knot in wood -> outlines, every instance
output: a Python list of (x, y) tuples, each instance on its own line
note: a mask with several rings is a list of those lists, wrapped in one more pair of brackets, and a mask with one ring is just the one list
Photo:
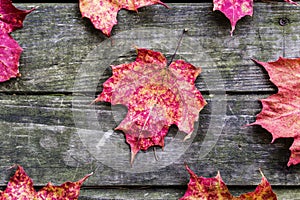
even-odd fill
[(289, 19), (285, 17), (281, 18), (279, 20), (279, 25), (281, 26), (285, 26), (289, 24)]

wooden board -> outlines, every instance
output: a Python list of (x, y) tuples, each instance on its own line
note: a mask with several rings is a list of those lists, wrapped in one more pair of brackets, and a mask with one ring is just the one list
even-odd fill
[[(87, 189), (81, 191), (80, 200), (107, 200), (116, 199), (120, 200), (135, 199), (145, 199), (166, 200), (164, 199), (173, 200), (177, 200), (184, 195), (185, 188), (176, 188), (178, 189), (170, 188), (163, 188), (165, 187), (157, 188), (148, 188), (142, 187), (144, 188), (131, 189), (133, 188), (126, 188), (110, 189), (108, 188), (95, 190)], [(300, 195), (299, 190), (295, 189), (285, 189), (281, 188), (279, 189), (275, 188), (274, 191), (277, 195), (278, 199), (282, 199), (291, 200), (297, 199)], [(233, 195), (238, 196), (245, 192), (251, 192), (256, 188), (252, 187), (245, 189), (238, 189), (229, 187), (230, 191)]]
[[(77, 4), (16, 4), (21, 9), (37, 7), (26, 19), (23, 28), (12, 34), (24, 50), (20, 62), (20, 70), (22, 77), (0, 84), (0, 164), (0, 186), (4, 187), (15, 169), (9, 169), (14, 164), (20, 164), (33, 179), (36, 186), (42, 186), (50, 181), (55, 184), (60, 184), (66, 180), (75, 181), (91, 172), (95, 173), (85, 182), (80, 199), (177, 199), (184, 194), (189, 178), (183, 163), (187, 163), (199, 176), (213, 177), (219, 170), (223, 179), (231, 188), (236, 195), (254, 189), (261, 179), (260, 168), (278, 193), (280, 199), (290, 199), (299, 195), (300, 166), (286, 166), (290, 154), (289, 149), (293, 139), (278, 139), (271, 145), (271, 134), (258, 126), (244, 126), (255, 121), (255, 115), (261, 111), (261, 105), (258, 100), (276, 92), (276, 87), (271, 83), (265, 70), (253, 62), (251, 58), (267, 61), (276, 60), (279, 56), (292, 57), (299, 57), (299, 44), (300, 8), (286, 3), (255, 3), (253, 17), (246, 17), (238, 22), (234, 36), (230, 37), (230, 23), (220, 12), (212, 12), (212, 3), (189, 3), (169, 4), (170, 10), (159, 5), (141, 8), (138, 13), (121, 10), (118, 16), (118, 25), (113, 28), (112, 37), (107, 38), (99, 31), (94, 29), (89, 20), (81, 18)], [(189, 31), (184, 36), (176, 58), (182, 58), (202, 68), (202, 72), (196, 81), (197, 88), (203, 93), (209, 104), (201, 111), (194, 138), (179, 146), (184, 134), (177, 131), (176, 127), (172, 127), (166, 139), (166, 147), (164, 153), (157, 147), (156, 152), (160, 158), (157, 162), (152, 149), (146, 152), (140, 152), (132, 168), (130, 166), (130, 151), (122, 133), (112, 131), (124, 117), (126, 110), (122, 107), (113, 107), (106, 103), (91, 105), (92, 100), (102, 89), (102, 84), (111, 74), (110, 65), (133, 61), (136, 55), (134, 45), (155, 49), (163, 52), (169, 59), (173, 53), (181, 33), (186, 27)], [(279, 23), (282, 18), (289, 20), (285, 27)]]
[[(167, 157), (170, 165), (153, 172), (134, 174), (135, 170), (140, 171), (144, 169), (130, 169), (129, 156), (129, 148), (125, 142), (122, 133), (112, 133), (113, 129), (126, 113), (125, 109), (112, 107), (104, 103), (96, 106), (91, 106), (88, 101), (81, 102), (81, 109), (72, 110), (74, 96), (28, 95), (1, 95), (1, 102), (1, 138), (1, 150), (2, 176), (8, 177), (7, 168), (14, 163), (19, 163), (26, 167), (36, 180), (36, 184), (40, 185), (47, 181), (57, 182), (72, 178), (78, 178), (87, 173), (94, 171), (94, 175), (89, 178), (89, 183), (99, 185), (181, 185), (186, 181), (187, 175), (183, 163), (187, 163), (196, 171), (204, 176), (213, 176), (219, 169), (228, 184), (237, 185), (251, 185), (260, 180), (259, 167), (274, 185), (298, 185), (299, 166), (286, 167), (289, 155), (289, 150), (292, 140), (284, 139), (279, 139), (271, 145), (271, 135), (258, 126), (243, 127), (255, 120), (255, 115), (260, 109), (260, 104), (257, 100), (263, 96), (246, 95), (242, 96), (229, 95), (217, 97), (217, 104), (226, 107), (225, 113), (212, 113), (212, 105), (216, 105), (209, 96), (205, 95), (208, 105), (201, 111), (197, 135), (193, 140), (192, 144), (180, 158), (172, 163), (172, 157)], [(108, 145), (113, 139), (119, 146), (105, 151), (108, 155), (97, 156), (103, 163), (90, 155), (102, 154), (105, 149), (96, 149), (98, 143), (106, 136)], [(83, 116), (89, 113), (96, 113), (97, 117), (94, 127), (85, 127), (89, 122), (75, 124), (77, 116)], [(124, 169), (108, 165), (103, 158), (108, 160), (117, 155), (109, 155), (124, 151), (124, 163), (119, 163)], [(184, 136), (184, 133), (177, 133), (177, 129), (173, 127), (166, 140), (166, 146), (172, 142), (172, 138)], [(149, 151), (140, 155), (146, 154), (155, 161), (154, 167), (160, 167), (160, 162), (155, 160), (153, 152)], [(200, 154), (204, 144), (204, 148), (212, 148), (206, 156)], [(216, 124), (215, 119), (225, 122)], [(221, 129), (220, 133), (212, 132)], [(88, 142), (86, 135), (92, 140)], [(81, 119), (94, 119), (91, 117), (85, 118)], [(99, 126), (103, 130), (96, 130)], [(210, 134), (216, 138), (209, 138)], [(139, 164), (137, 160), (134, 166)]]
[[(190, 29), (185, 39), (190, 40), (196, 40), (196, 44), (210, 59), (201, 64), (201, 60), (196, 61), (204, 68), (203, 72), (217, 70), (225, 81), (226, 91), (274, 91), (274, 86), (267, 80), (267, 76), (264, 70), (252, 62), (251, 57), (264, 61), (275, 60), (280, 56), (294, 57), (298, 55), (299, 37), (298, 27), (299, 23), (299, 7), (282, 3), (256, 3), (254, 7), (254, 14), (252, 18), (248, 16), (239, 21), (233, 38), (229, 36), (230, 26), (229, 21), (218, 11), (212, 13), (212, 4), (208, 3), (197, 4), (193, 3), (183, 4), (170, 4), (171, 10), (159, 5), (141, 8), (138, 13), (121, 10), (118, 16), (118, 25), (114, 27), (111, 40), (115, 40), (121, 37), (120, 42), (128, 42), (131, 37), (132, 52), (136, 42), (147, 42), (149, 39), (167, 43), (172, 35), (174, 41), (179, 37), (177, 33), (185, 28)], [(75, 78), (79, 69), (83, 67), (83, 62), (92, 50), (103, 45), (102, 40), (109, 40), (102, 35), (100, 31), (94, 29), (88, 19), (82, 19), (77, 4), (22, 4), (18, 7), (28, 8), (39, 7), (27, 17), (24, 23), (24, 28), (13, 33), (13, 37), (17, 40), (24, 49), (21, 60), (20, 71), (24, 77), (1, 84), (1, 91), (42, 92), (72, 92)], [(178, 55), (184, 55), (187, 60), (195, 56), (192, 51), (185, 52), (183, 46)], [(129, 53), (111, 43), (111, 47), (119, 53)], [(285, 26), (281, 26), (279, 22), (281, 18), (287, 18), (290, 22)], [(175, 51), (170, 47), (165, 47), (163, 54), (171, 54)], [(145, 31), (147, 38), (143, 34), (136, 38), (136, 32), (141, 29)], [(158, 31), (170, 31), (167, 36), (155, 34)], [(200, 81), (196, 83), (200, 90), (206, 87)], [(88, 78), (94, 74), (87, 74)], [(101, 80), (109, 77), (105, 75)]]

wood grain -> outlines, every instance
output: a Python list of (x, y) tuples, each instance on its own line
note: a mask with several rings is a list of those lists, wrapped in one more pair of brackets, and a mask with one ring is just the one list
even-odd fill
[[(18, 8), (27, 9), (33, 7), (38, 8), (25, 19), (24, 28), (11, 34), (24, 49), (20, 62), (21, 77), (0, 84), (0, 178), (0, 185), (3, 189), (15, 169), (10, 167), (14, 164), (21, 164), (38, 188), (50, 181), (54, 184), (60, 184), (66, 180), (75, 181), (91, 172), (95, 173), (84, 184), (80, 199), (177, 199), (184, 194), (189, 178), (183, 163), (187, 163), (199, 176), (213, 177), (219, 170), (224, 181), (230, 186), (234, 195), (253, 190), (261, 178), (259, 167), (278, 193), (278, 199), (290, 199), (299, 196), (300, 166), (286, 167), (290, 153), (289, 149), (293, 139), (278, 139), (271, 145), (272, 135), (259, 126), (244, 126), (255, 121), (255, 115), (261, 111), (260, 99), (276, 92), (276, 87), (271, 83), (265, 70), (253, 62), (251, 58), (266, 61), (276, 60), (279, 56), (290, 57), (299, 57), (300, 21), (300, 7), (280, 2), (254, 4), (254, 17), (246, 17), (239, 21), (233, 37), (230, 37), (230, 23), (219, 11), (212, 12), (212, 3), (170, 3), (171, 10), (158, 5), (141, 8), (138, 13), (121, 10), (118, 15), (118, 24), (113, 28), (112, 37), (107, 38), (86, 19), (82, 18), (77, 3), (16, 4)], [(92, 100), (102, 89), (102, 83), (111, 76), (110, 65), (133, 61), (136, 55), (134, 45), (144, 46), (161, 51), (169, 60), (173, 53), (183, 28), (188, 29), (176, 57), (184, 59), (202, 68), (202, 72), (196, 81), (196, 87), (203, 93), (209, 104), (200, 112), (195, 137), (186, 145), (187, 149), (170, 145), (163, 154), (160, 148), (156, 148), (157, 154), (165, 156), (155, 162), (153, 148), (146, 152), (140, 152), (132, 169), (129, 163), (129, 147), (125, 142), (123, 133), (112, 131), (127, 113), (124, 107), (113, 107), (106, 103), (91, 104)], [(173, 144), (185, 135), (172, 126), (165, 140), (167, 144)], [(144, 157), (150, 159), (148, 164), (137, 162)], [(288, 23), (283, 27), (279, 22), (284, 18)], [(139, 168), (144, 164), (154, 167)], [(182, 155), (175, 155), (181, 151)]]
[[(184, 195), (185, 188), (140, 188), (136, 189), (128, 188), (119, 188), (109, 189), (98, 189), (97, 190), (89, 189), (88, 190), (82, 189), (80, 195), (80, 200), (107, 200), (114, 199), (125, 200), (129, 199), (140, 200), (145, 199), (166, 200), (164, 199), (173, 200), (177, 200)], [(295, 199), (300, 196), (299, 190), (293, 189), (286, 189), (273, 187), (273, 189), (276, 194), (278, 199), (283, 199), (290, 200)], [(251, 187), (244, 189), (236, 189), (229, 187), (230, 192), (235, 196), (239, 196), (243, 193), (250, 192), (254, 191), (255, 187)]]
[[(274, 86), (268, 80), (268, 76), (263, 69), (252, 62), (251, 57), (262, 61), (275, 60), (280, 56), (294, 57), (298, 55), (299, 37), (298, 27), (300, 22), (299, 7), (283, 3), (256, 3), (254, 7), (254, 14), (252, 18), (248, 16), (239, 21), (233, 37), (229, 36), (230, 26), (229, 21), (218, 11), (212, 12), (212, 3), (198, 3), (180, 4), (170, 4), (171, 10), (158, 5), (141, 8), (138, 13), (121, 10), (118, 15), (118, 24), (113, 29), (111, 40), (131, 41), (132, 51), (135, 43), (150, 40), (155, 40), (159, 43), (169, 42), (171, 36), (157, 35), (156, 31), (163, 30), (180, 31), (185, 28), (190, 29), (185, 39), (195, 40), (195, 44), (203, 51), (204, 55), (198, 57), (189, 49), (179, 48), (179, 55), (191, 62), (198, 63), (203, 67), (203, 74), (215, 71), (220, 73), (225, 84), (226, 91), (241, 91), (252, 92), (259, 91), (274, 92)], [(88, 19), (82, 19), (77, 4), (20, 4), (19, 7), (25, 8), (38, 7), (35, 11), (28, 15), (24, 23), (24, 28), (13, 33), (13, 37), (17, 40), (24, 49), (20, 63), (20, 71), (23, 77), (0, 84), (0, 91), (41, 92), (72, 92), (75, 80), (81, 67), (87, 68), (86, 58), (91, 51), (102, 45), (104, 40), (109, 40), (99, 31), (94, 29)], [(286, 26), (281, 26), (278, 21), (282, 18), (287, 18), (289, 22)], [(142, 29), (147, 32), (136, 39), (135, 32)], [(172, 54), (175, 49), (165, 47), (163, 54)], [(197, 81), (197, 87), (202, 90), (207, 89), (201, 81)], [(98, 62), (103, 55), (98, 55), (88, 62)], [(122, 48), (116, 47), (112, 41), (110, 46), (114, 49), (119, 49), (118, 53), (123, 53)], [(219, 84), (218, 80), (206, 74), (205, 78), (210, 79)], [(91, 73), (87, 75), (86, 79), (92, 79), (94, 74), (91, 68)], [(104, 74), (99, 80), (108, 79), (108, 74)], [(104, 67), (108, 68), (111, 63), (107, 63)], [(79, 88), (84, 92), (88, 88)], [(174, 35), (173, 39), (180, 36)], [(128, 36), (120, 39), (124, 35)], [(207, 57), (211, 58), (205, 61)]]
[[(255, 185), (260, 178), (259, 167), (274, 185), (299, 185), (299, 166), (293, 166), (289, 168), (286, 165), (290, 153), (288, 149), (293, 140), (288, 139), (279, 139), (271, 145), (271, 134), (258, 126), (244, 127), (255, 120), (255, 114), (259, 112), (261, 108), (257, 100), (264, 96), (247, 95), (237, 96), (228, 95), (214, 98), (204, 95), (209, 104), (200, 112), (199, 124), (196, 137), (192, 141), (190, 147), (176, 160), (171, 153), (166, 155), (166, 167), (160, 168), (160, 161), (156, 162), (152, 151), (142, 152), (138, 154), (136, 162), (131, 171), (129, 160), (129, 148), (125, 141), (122, 133), (113, 131), (119, 121), (121, 121), (126, 113), (125, 109), (114, 108), (105, 103), (100, 103), (93, 107), (89, 101), (76, 102), (76, 106), (82, 105), (80, 109), (72, 107), (74, 96), (26, 95), (1, 95), (0, 105), (1, 119), (0, 125), (1, 135), (1, 169), (2, 185), (14, 169), (7, 170), (14, 163), (20, 163), (34, 179), (37, 185), (42, 185), (49, 181), (58, 183), (64, 180), (77, 179), (94, 170), (94, 175), (87, 180), (87, 185), (96, 185), (100, 186), (113, 185), (184, 185), (188, 179), (183, 163), (187, 163), (199, 174), (206, 176), (214, 176), (218, 170), (229, 185)], [(157, 170), (134, 169), (135, 166), (144, 165), (137, 161), (140, 156), (148, 156)], [(85, 122), (84, 119), (93, 119), (92, 117), (82, 118), (84, 123), (74, 124), (75, 115), (83, 116), (89, 113), (96, 113), (96, 121), (91, 121), (94, 127), (88, 126), (89, 121)], [(172, 143), (172, 139), (185, 133), (178, 133), (176, 128), (172, 127), (166, 139), (165, 151), (169, 152), (167, 146)], [(225, 106), (224, 113), (212, 113), (212, 106)], [(105, 146), (97, 149), (97, 145), (103, 138), (107, 137), (105, 142), (109, 145), (107, 150)], [(118, 153), (124, 155), (123, 159), (108, 161), (113, 158), (118, 158)], [(203, 148), (211, 149), (207, 154), (203, 156)], [(214, 120), (225, 121), (218, 124)], [(90, 140), (86, 140), (83, 136), (88, 136)], [(216, 137), (209, 137), (212, 133)], [(177, 151), (177, 149), (170, 149), (170, 151)], [(222, 132), (213, 132), (218, 129)], [(121, 167), (117, 169), (116, 164)], [(157, 148), (158, 153), (161, 148)]]

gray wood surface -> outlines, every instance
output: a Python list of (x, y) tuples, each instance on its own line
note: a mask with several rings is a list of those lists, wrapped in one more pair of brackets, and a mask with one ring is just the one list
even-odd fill
[[(143, 188), (135, 189), (129, 188), (109, 189), (98, 189), (97, 191), (89, 189), (90, 190), (82, 190), (80, 194), (80, 200), (107, 200), (111, 199), (128, 200), (128, 199), (135, 200), (149, 199), (164, 200), (166, 199), (171, 200), (177, 200), (184, 195), (184, 189), (164, 188), (159, 188), (151, 189)], [(278, 199), (283, 200), (290, 200), (297, 199), (300, 195), (299, 190), (295, 189), (290, 189), (274, 188), (274, 191), (277, 195)], [(254, 191), (255, 187), (244, 189), (235, 189), (229, 188), (230, 192), (235, 196), (238, 196), (246, 192), (250, 192)]]
[[(142, 34), (138, 39), (135, 34), (136, 30), (146, 29), (148, 39), (156, 40), (160, 42), (167, 42), (171, 35), (175, 40), (178, 35), (172, 35), (175, 30), (180, 31), (185, 28), (190, 29), (186, 39), (195, 39), (197, 46), (201, 47), (206, 57), (210, 57), (209, 63), (205, 66), (200, 62), (204, 72), (210, 70), (219, 71), (225, 81), (226, 91), (274, 91), (274, 87), (267, 79), (266, 73), (258, 66), (253, 63), (249, 58), (255, 58), (263, 61), (276, 60), (279, 56), (294, 57), (298, 56), (299, 36), (298, 28), (299, 24), (299, 7), (283, 3), (276, 3), (256, 3), (254, 7), (254, 14), (252, 18), (248, 16), (239, 21), (233, 38), (229, 36), (230, 26), (229, 21), (218, 11), (212, 12), (212, 4), (208, 3), (196, 4), (170, 4), (171, 10), (159, 5), (141, 8), (138, 13), (121, 10), (118, 15), (118, 25), (113, 28), (112, 41), (123, 36), (123, 41), (129, 41), (130, 36), (134, 35), (131, 39), (131, 46), (135, 45), (136, 40), (148, 42)], [(89, 53), (98, 46), (103, 46), (102, 41), (108, 39), (99, 31), (94, 29), (88, 19), (82, 19), (77, 4), (28, 4), (22, 8), (38, 7), (29, 15), (24, 23), (24, 28), (13, 33), (13, 37), (17, 40), (24, 49), (21, 60), (20, 72), (23, 74), (22, 78), (1, 84), (0, 91), (39, 91), (72, 92), (77, 73)], [(281, 26), (278, 21), (282, 18), (288, 18), (289, 22), (286, 26)], [(162, 31), (166, 29), (171, 32), (168, 36), (154, 34), (158, 31)], [(190, 62), (191, 51), (185, 52), (181, 47), (181, 52)], [(114, 46), (113, 41), (110, 46), (119, 53), (124, 53), (121, 48)], [(165, 54), (172, 54), (174, 50), (170, 47), (163, 49)], [(198, 89), (204, 89), (205, 85), (201, 82), (197, 82)], [(88, 78), (94, 74), (87, 74)], [(106, 75), (103, 79), (109, 78)], [(106, 44), (105, 48), (109, 49)], [(208, 79), (211, 77), (204, 76)]]
[[(14, 163), (20, 163), (27, 169), (38, 185), (51, 181), (56, 183), (70, 178), (75, 179), (93, 171), (96, 173), (86, 181), (92, 185), (181, 185), (186, 182), (187, 173), (184, 167), (184, 162), (188, 163), (199, 175), (208, 176), (214, 176), (219, 170), (229, 185), (251, 185), (257, 183), (256, 179), (260, 180), (259, 168), (261, 168), (268, 179), (275, 185), (298, 185), (299, 179), (298, 175), (299, 171), (299, 166), (286, 167), (289, 155), (289, 150), (292, 140), (286, 139), (279, 139), (271, 145), (271, 135), (258, 126), (243, 127), (255, 120), (255, 113), (260, 112), (260, 103), (256, 100), (264, 97), (260, 95), (231, 95), (219, 96), (217, 104), (221, 106), (226, 106), (226, 112), (222, 115), (211, 113), (212, 107), (217, 102), (212, 102), (210, 97), (205, 94), (208, 104), (200, 113), (197, 135), (190, 147), (178, 160), (164, 168), (150, 172), (137, 174), (133, 173), (142, 169), (130, 169), (129, 160), (129, 148), (125, 142), (122, 133), (113, 133), (106, 142), (115, 141), (117, 145), (121, 145), (118, 150), (114, 148), (104, 151), (108, 154), (104, 158), (108, 160), (117, 155), (108, 155), (125, 151), (123, 163), (119, 163), (125, 169), (110, 169), (116, 166), (108, 166), (103, 157), (99, 155), (98, 159), (92, 158), (91, 154), (95, 156), (95, 152), (100, 154), (106, 149), (91, 149), (103, 139), (92, 134), (112, 133), (113, 128), (121, 121), (127, 110), (113, 107), (106, 104), (99, 104), (94, 107), (87, 101), (79, 102), (83, 106), (72, 113), (72, 104), (73, 96), (39, 95), (1, 95), (1, 117), (1, 173), (5, 181), (10, 174), (6, 172), (8, 167)], [(92, 122), (99, 126), (85, 128), (83, 124), (74, 124), (74, 115), (82, 116), (96, 111), (98, 121)], [(170, 143), (177, 132), (176, 128), (172, 128), (170, 134), (166, 138), (166, 143)], [(156, 163), (154, 167), (160, 167), (160, 161), (156, 161), (151, 150), (145, 153)], [(201, 148), (212, 148), (206, 156), (201, 155)], [(213, 130), (221, 128), (223, 130), (219, 133), (212, 132), (211, 123), (215, 123)], [(88, 136), (93, 138), (87, 143), (81, 131)], [(225, 122), (217, 125), (212, 118)], [(216, 134), (217, 138), (209, 138), (209, 134)], [(129, 174), (119, 170), (130, 170)], [(133, 168), (140, 164), (137, 160)], [(103, 127), (103, 130), (97, 130), (96, 127)], [(173, 154), (168, 158), (171, 163)]]
[[(246, 17), (238, 22), (234, 36), (230, 37), (230, 23), (220, 12), (212, 12), (212, 3), (190, 4), (184, 3), (169, 4), (171, 10), (158, 5), (141, 8), (138, 13), (121, 10), (118, 16), (118, 25), (113, 28), (112, 36), (108, 39), (99, 31), (94, 29), (89, 20), (81, 18), (77, 4), (16, 4), (20, 8), (38, 7), (26, 18), (23, 28), (12, 34), (24, 50), (20, 62), (21, 77), (0, 84), (0, 186), (4, 188), (15, 169), (9, 169), (14, 164), (20, 164), (33, 179), (36, 186), (42, 186), (50, 181), (56, 185), (66, 181), (75, 181), (91, 172), (95, 172), (84, 184), (80, 199), (177, 199), (184, 194), (189, 178), (184, 166), (186, 162), (199, 176), (212, 177), (220, 170), (222, 178), (231, 188), (235, 195), (254, 189), (261, 179), (259, 167), (278, 193), (280, 199), (292, 199), (299, 196), (300, 166), (286, 166), (290, 154), (289, 149), (293, 139), (278, 139), (271, 145), (272, 138), (270, 133), (258, 126), (244, 126), (255, 121), (255, 115), (261, 111), (261, 105), (258, 100), (276, 92), (276, 87), (271, 83), (265, 70), (252, 62), (251, 57), (263, 61), (276, 60), (279, 56), (298, 57), (300, 43), (300, 8), (286, 3), (255, 3), (253, 17)], [(203, 93), (209, 104), (200, 112), (194, 137), (184, 143), (180, 142), (185, 135), (172, 126), (165, 140), (166, 146), (164, 153), (160, 148), (156, 148), (156, 153), (160, 159), (156, 162), (153, 149), (139, 153), (133, 167), (130, 167), (129, 147), (125, 142), (123, 133), (112, 131), (126, 114), (126, 109), (106, 103), (90, 104), (93, 99), (102, 89), (102, 83), (112, 74), (109, 65), (132, 61), (135, 57), (134, 45), (161, 51), (169, 59), (173, 53), (183, 28), (190, 30), (184, 37), (176, 58), (182, 58), (202, 68), (202, 73), (196, 81), (196, 86)], [(283, 27), (279, 22), (283, 18), (288, 19), (289, 23)]]

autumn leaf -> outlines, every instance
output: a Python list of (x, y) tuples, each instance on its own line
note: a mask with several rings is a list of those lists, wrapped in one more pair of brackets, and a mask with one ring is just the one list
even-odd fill
[(298, 3), (291, 0), (285, 0), (285, 2), (296, 5), (300, 5)]
[(83, 183), (91, 174), (86, 175), (85, 177), (80, 180), (76, 182), (66, 182), (59, 186), (54, 186), (50, 183), (47, 184), (47, 186), (43, 187), (40, 191), (36, 192), (33, 186), (33, 182), (29, 176), (27, 175), (22, 167), (18, 165), (18, 168), (13, 177), (11, 177), (9, 182), (5, 190), (0, 192), (0, 200), (6, 200), (10, 199), (12, 200), (16, 199), (39, 200), (51, 199), (60, 200), (77, 200), (79, 194), (80, 188)]
[(117, 24), (117, 14), (121, 9), (125, 9), (133, 11), (137, 11), (141, 7), (157, 4), (161, 4), (168, 8), (168, 6), (159, 0), (103, 0), (80, 0), (79, 5), (82, 16), (90, 19), (96, 29), (100, 29), (105, 35), (110, 36), (113, 26)]
[(30, 10), (22, 10), (18, 9), (13, 5), (11, 0), (1, 0), (0, 3), (0, 28), (3, 32), (10, 33), (14, 31), (23, 27), (23, 22), (27, 14), (28, 14), (34, 10), (34, 8)]
[(34, 8), (30, 10), (20, 10), (13, 6), (11, 0), (1, 0), (0, 3), (0, 83), (8, 80), (11, 78), (20, 76), (18, 66), (19, 68), (19, 62), (20, 56), (22, 52), (22, 48), (18, 44), (9, 34), (14, 31), (23, 27), (23, 21), (28, 14), (34, 10)]
[(180, 200), (210, 200), (214, 199), (239, 200), (252, 200), (256, 199), (267, 200), (277, 200), (276, 194), (272, 190), (271, 186), (265, 177), (262, 173), (262, 179), (260, 184), (256, 187), (255, 191), (243, 194), (238, 197), (234, 197), (229, 191), (226, 185), (223, 181), (221, 177), (219, 172), (215, 177), (211, 178), (199, 177), (186, 165), (186, 168), (190, 175), (190, 180), (188, 184), (188, 187), (184, 195)]
[(113, 105), (120, 104), (124, 105), (128, 108), (128, 112), (124, 120), (115, 128), (124, 132), (127, 142), (131, 148), (131, 164), (135, 156), (139, 150), (146, 150), (152, 146), (164, 146), (164, 137), (167, 135), (169, 127), (173, 124), (177, 125), (180, 131), (187, 133), (189, 137), (194, 129), (194, 122), (198, 120), (199, 111), (207, 104), (201, 94), (194, 85), (195, 78), (201, 73), (201, 68), (197, 68), (190, 64), (182, 60), (176, 60), (167, 66), (167, 59), (159, 52), (141, 48), (137, 48), (137, 57), (135, 61), (131, 63), (112, 66), (113, 76), (108, 79), (103, 85), (103, 91), (95, 100), (95, 102), (105, 101), (109, 102)]
[(190, 200), (197, 199), (201, 200), (218, 199), (232, 199), (233, 197), (226, 186), (221, 177), (219, 171), (215, 178), (210, 178), (198, 177), (186, 164), (186, 168), (190, 175), (190, 181), (189, 181), (187, 190), (183, 197), (179, 199), (182, 200)]
[(230, 32), (231, 36), (233, 35), (233, 31), (235, 30), (236, 23), (243, 17), (247, 15), (252, 16), (253, 12), (253, 0), (214, 0), (213, 3), (214, 4), (213, 11), (219, 10), (220, 11), (230, 20), (231, 26), (232, 27)]
[(270, 184), (267, 180), (265, 176), (264, 176), (261, 171), (262, 177), (261, 182), (256, 188), (253, 192), (249, 192), (241, 195), (239, 197), (235, 197), (234, 200), (277, 200), (277, 196), (276, 195), (272, 190), (272, 188)]
[(288, 166), (295, 165), (300, 163), (300, 91), (300, 58), (281, 58), (274, 62), (262, 62), (255, 60), (254, 61), (265, 68), (269, 75), (271, 80), (278, 88), (278, 93), (272, 95), (265, 99), (261, 99), (262, 107), (262, 111), (256, 117), (256, 121), (248, 125), (260, 125), (271, 133), (273, 137), (272, 143), (278, 138), (294, 138), (294, 142), (290, 148), (291, 154), (288, 164)]
[(18, 44), (8, 33), (4, 33), (0, 31), (0, 82), (3, 82), (10, 79), (10, 78), (19, 76), (19, 68), (18, 70), (20, 56), (22, 51), (22, 49)]

